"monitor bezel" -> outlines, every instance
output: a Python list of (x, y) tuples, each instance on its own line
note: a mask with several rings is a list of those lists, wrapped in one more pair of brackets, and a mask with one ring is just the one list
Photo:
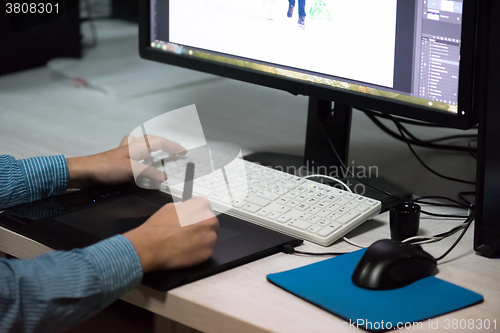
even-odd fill
[(476, 29), (463, 29), (462, 37), (458, 110), (457, 114), (441, 111), (387, 98), (322, 86), (317, 84), (287, 77), (283, 77), (260, 71), (174, 53), (161, 50), (151, 47), (150, 1), (139, 1), (139, 53), (142, 58), (199, 71), (215, 75), (286, 91), (296, 95), (304, 95), (332, 101), (357, 107), (370, 109), (398, 116), (409, 118), (453, 128), (468, 129), (477, 124), (477, 112), (474, 112), (474, 88), (476, 49), (476, 36), (478, 5), (478, 0), (464, 0), (463, 9), (462, 26), (474, 26)]

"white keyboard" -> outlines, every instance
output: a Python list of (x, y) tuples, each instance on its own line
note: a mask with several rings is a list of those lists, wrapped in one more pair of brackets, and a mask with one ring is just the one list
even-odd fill
[[(155, 165), (160, 165), (159, 160), (163, 159), (168, 178), (166, 182), (168, 186), (167, 192), (178, 198), (182, 197), (186, 164), (190, 162), (195, 162), (195, 177), (192, 194), (208, 197), (214, 210), (302, 239), (326, 246), (331, 244), (367, 220), (379, 214), (382, 205), (379, 201), (335, 188), (237, 158), (237, 160), (212, 151), (209, 159), (206, 149), (189, 150), (185, 156), (171, 156), (162, 152), (153, 153)], [(222, 168), (217, 170), (210, 159), (216, 159)]]

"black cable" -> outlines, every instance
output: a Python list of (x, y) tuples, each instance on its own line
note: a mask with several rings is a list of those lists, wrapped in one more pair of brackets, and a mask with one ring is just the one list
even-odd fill
[[(396, 118), (399, 122), (417, 126), (426, 127), (447, 128), (449, 128), (449, 126), (440, 125), (432, 123), (424, 122), (425, 121), (412, 120), (396, 116), (392, 117)], [(370, 113), (375, 115), (381, 118), (388, 119), (390, 120), (389, 116), (381, 112), (376, 111), (363, 108), (356, 107), (356, 109), (365, 113)], [(470, 128), (473, 129), (477, 129), (478, 127), (479, 126), (475, 125)]]
[[(354, 178), (358, 180), (369, 187), (374, 189), (378, 191), (401, 200), (405, 199), (389, 192), (371, 185), (362, 180), (352, 173), (346, 166), (343, 162), (338, 153), (330, 138), (328, 131), (327, 125), (327, 121), (325, 121), (324, 128), (325, 135), (337, 159), (343, 168)], [(464, 216), (452, 215), (448, 215), (436, 214), (424, 211), (421, 211), (425, 214), (433, 216), (442, 217), (457, 217), (459, 218)], [(453, 199), (442, 197), (452, 201)], [(413, 151), (410, 145), (408, 144), (411, 150)], [(413, 201), (414, 200), (408, 200)]]
[(466, 208), (469, 206), (465, 205), (460, 205), (441, 203), (436, 202), (421, 200), (417, 200), (413, 199), (412, 202), (420, 204), (437, 206), (440, 207), (458, 208), (463, 209), (461, 208)]
[[(469, 140), (468, 142), (469, 152), (472, 157), (477, 160), (477, 156), (474, 152), (473, 150), (474, 150), (471, 145), (471, 142), (475, 140)], [(476, 150), (477, 152), (477, 147)]]
[[(396, 198), (402, 200), (405, 198), (402, 198), (389, 192), (371, 185), (362, 180), (352, 173), (345, 165), (339, 155), (329, 136), (327, 125), (327, 121), (325, 121), (324, 128), (325, 135), (337, 159), (340, 163), (343, 168), (354, 178), (358, 180), (369, 187), (388, 195)], [(461, 218), (466, 217), (462, 215), (444, 214), (440, 214), (428, 212), (424, 210), (421, 210), (421, 213), (432, 216), (441, 217), (457, 218)], [(421, 197), (419, 198), (443, 198), (446, 200), (453, 201), (460, 205), (460, 203), (450, 198), (435, 196), (429, 196), (425, 197)], [(410, 149), (419, 160), (423, 163), (415, 153), (409, 143), (407, 143)], [(450, 177), (452, 181), (455, 179)], [(408, 201), (414, 202), (414, 200), (410, 200)], [(405, 135), (401, 132), (402, 136)], [(462, 207), (467, 209), (468, 207)]]
[[(412, 135), (416, 140), (407, 138), (398, 134), (390, 129), (378, 120), (377, 117), (371, 114), (365, 113), (371, 121), (387, 134), (398, 140), (415, 145), (427, 148), (446, 150), (466, 152), (469, 152), (469, 147), (437, 144), (423, 140), (421, 140)], [(435, 140), (443, 140), (449, 137), (442, 137), (444, 138), (432, 139)], [(404, 129), (409, 133), (409, 130)]]
[[(472, 204), (468, 205), (462, 203), (456, 200), (447, 197), (441, 196), (422, 196), (413, 199), (412, 202), (431, 205), (435, 206), (444, 207), (458, 208), (462, 209), (466, 208), (470, 208)], [(424, 214), (437, 217), (463, 218), (468, 216), (461, 215), (445, 214), (434, 213), (423, 210), (421, 210), (421, 213)], [(455, 203), (453, 204), (448, 204), (436, 202), (423, 201), (426, 199), (438, 199), (445, 200)]]
[[(428, 237), (429, 242), (426, 243), (431, 243), (438, 242), (448, 237), (469, 226), (471, 221), (474, 219), (475, 213), (475, 208), (476, 207), (472, 206), (470, 215), (468, 215), (466, 220), (460, 225), (453, 228), (443, 233), (442, 233)], [(421, 244), (422, 241), (425, 241), (425, 239), (414, 239), (414, 240), (408, 242), (404, 242), (404, 244)], [(435, 238), (440, 238), (436, 240), (431, 239), (435, 237)], [(450, 249), (446, 254), (449, 253)], [(421, 237), (425, 238), (425, 236)], [(452, 245), (455, 246), (456, 244)]]
[[(416, 137), (407, 130), (405, 129), (408, 135), (414, 139), (410, 140), (412, 144), (430, 148), (442, 149), (446, 150), (467, 151), (468, 147), (464, 147), (451, 145), (439, 145), (433, 143), (435, 142), (443, 141), (461, 138), (477, 138), (477, 134), (453, 135), (427, 140), (424, 140)], [(363, 112), (369, 117), (369, 119), (385, 132), (399, 140), (405, 142), (409, 140), (402, 137), (396, 133), (391, 130), (377, 119), (377, 117), (391, 120), (389, 119), (391, 118), (387, 115), (365, 109), (359, 109)], [(421, 124), (418, 122), (402, 121), (402, 119), (395, 117), (400, 123), (408, 123), (416, 125)], [(441, 126), (434, 126), (437, 127), (443, 127)]]
[(476, 195), (476, 192), (474, 191), (463, 191), (458, 193), (459, 198), (470, 205), (473, 205), (473, 203), (465, 198), (465, 196), (470, 195)]
[[(427, 170), (440, 177), (449, 180), (467, 184), (474, 185), (475, 185), (475, 182), (468, 181), (451, 177), (449, 177), (439, 173), (427, 166), (414, 150), (410, 143), (406, 142), (409, 148), (413, 154), (417, 159)], [(401, 130), (402, 125), (398, 123), (398, 121), (394, 119), (393, 121), (403, 137), (405, 137), (405, 135), (402, 129)]]
[(344, 163), (338, 154), (338, 153), (330, 138), (328, 131), (327, 125), (327, 121), (325, 121), (324, 126), (324, 132), (327, 139), (337, 159), (340, 163), (341, 165), (351, 176), (367, 186), (378, 191), (401, 200), (404, 199), (400, 197), (389, 192), (379, 188), (367, 183), (352, 173), (349, 169)]
[(472, 209), (472, 211), (466, 222), (465, 221), (466, 225), (463, 231), (457, 239), (453, 244), (444, 254), (437, 258), (436, 259), (437, 261), (441, 260), (449, 254), (455, 247), (460, 241), (463, 237), (472, 223), (475, 217), (475, 209)]
[(436, 217), (440, 217), (457, 218), (465, 218), (468, 216), (462, 215), (444, 214), (433, 213), (423, 210), (419, 211), (423, 214)]
[[(413, 199), (413, 202), (418, 202), (437, 206), (450, 207), (465, 208), (469, 208), (472, 204), (473, 203), (469, 203), (468, 205), (453, 199), (447, 197), (441, 196), (421, 196)], [(436, 199), (447, 200), (456, 204), (457, 205), (449, 205), (436, 202), (426, 202), (421, 200), (425, 200), (426, 199)]]
[(431, 143), (435, 142), (452, 140), (455, 139), (470, 138), (474, 139), (477, 138), (477, 134), (461, 134), (457, 135), (451, 135), (433, 139), (426, 140), (422, 140), (422, 141)]
[[(419, 126), (428, 127), (432, 127), (445, 128), (445, 126), (437, 125), (438, 124), (429, 123), (418, 121), (406, 119), (398, 117), (397, 116), (398, 121), (409, 124)], [(356, 109), (363, 112), (364, 113), (370, 113), (382, 118), (389, 119), (385, 114), (381, 113), (371, 110), (363, 108), (356, 107)]]
[(340, 255), (348, 253), (349, 252), (332, 252), (316, 253), (300, 251), (296, 250), (293, 246), (289, 244), (286, 244), (281, 247), (281, 251), (284, 253), (289, 254), (299, 254), (310, 255), (325, 256), (336, 255)]
[[(452, 135), (430, 139), (426, 139), (428, 140), (421, 139), (412, 134), (407, 128), (401, 125), (401, 127), (408, 136), (415, 141), (421, 143), (431, 143), (450, 140), (462, 138), (477, 138), (477, 134), (468, 134)], [(457, 146), (451, 146), (447, 145), (442, 147), (447, 148), (453, 148)], [(397, 120), (400, 124), (401, 124), (401, 120)]]

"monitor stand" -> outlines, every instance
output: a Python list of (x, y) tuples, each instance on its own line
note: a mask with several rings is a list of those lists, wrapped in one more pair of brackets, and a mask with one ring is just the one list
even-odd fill
[[(247, 160), (271, 167), (300, 176), (319, 173), (333, 176), (347, 183), (354, 192), (382, 201), (382, 211), (386, 211), (393, 205), (411, 198), (412, 193), (391, 182), (380, 177), (362, 177), (361, 179), (373, 186), (394, 194), (403, 199), (393, 197), (371, 188), (350, 176), (342, 177), (344, 173), (341, 164), (335, 155), (324, 133), (324, 122), (328, 120), (330, 137), (343, 163), (347, 166), (352, 113), (352, 106), (336, 102), (332, 110), (332, 101), (309, 97), (307, 128), (306, 133), (306, 143), (304, 156), (299, 156), (284, 154), (264, 152), (254, 153), (243, 157)], [(333, 185), (338, 184), (323, 178), (315, 180)], [(331, 111), (334, 117), (329, 118)], [(359, 174), (354, 172), (357, 177)]]

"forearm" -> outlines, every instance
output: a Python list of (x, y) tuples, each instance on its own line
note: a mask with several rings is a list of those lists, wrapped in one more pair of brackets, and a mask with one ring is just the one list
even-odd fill
[(31, 202), (46, 197), (62, 193), (66, 190), (68, 182), (68, 172), (65, 158), (61, 155), (57, 156), (29, 158), (31, 159), (15, 160), (12, 156), (6, 155), (0, 155), (0, 208), (5, 208), (17, 205), (22, 203)]
[(53, 332), (66, 330), (95, 314), (135, 286), (141, 281), (142, 275), (141, 264), (133, 246), (125, 237), (120, 235), (86, 248), (67, 252), (58, 251), (49, 253), (29, 261), (13, 260), (0, 260), (0, 321), (0, 327), (4, 329), (24, 332), (47, 331)]
[(67, 158), (66, 160), (68, 168), (68, 188), (75, 189), (83, 189), (90, 186), (92, 182), (92, 176), (89, 170), (92, 169), (90, 158), (86, 156), (84, 157), (79, 157)]

